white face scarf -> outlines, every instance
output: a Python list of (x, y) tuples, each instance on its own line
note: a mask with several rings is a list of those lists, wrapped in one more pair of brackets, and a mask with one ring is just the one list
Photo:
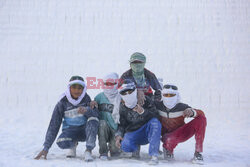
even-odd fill
[[(169, 89), (165, 89), (165, 87), (162, 91), (162, 96), (163, 104), (169, 109), (171, 109), (175, 107), (177, 103), (178, 104), (180, 102), (180, 98), (179, 93), (177, 90)], [(171, 97), (164, 97), (163, 94), (175, 94), (175, 96)]]
[(121, 95), (121, 96), (125, 103), (125, 106), (131, 109), (135, 107), (137, 103), (137, 89), (135, 89), (131, 94), (123, 95)]
[[(120, 116), (119, 113), (119, 109), (121, 98), (120, 94), (118, 92), (118, 83), (114, 85), (113, 88), (109, 89), (103, 89), (104, 94), (108, 99), (110, 103), (114, 105), (114, 108), (112, 113), (112, 117), (115, 122), (115, 123), (119, 123)], [(118, 74), (116, 73), (111, 73), (107, 75), (104, 78), (104, 82), (109, 81), (107, 80), (111, 79), (115, 82), (117, 82), (119, 78)]]
[(117, 84), (112, 87), (114, 88), (109, 88), (103, 89), (104, 94), (108, 97), (108, 99), (112, 101), (112, 99), (113, 99), (117, 96), (118, 92), (118, 87), (117, 89), (118, 85), (118, 82)]
[(103, 82), (107, 82), (116, 83), (116, 84), (111, 87), (108, 87), (103, 89), (104, 93), (109, 99), (109, 100), (114, 101), (111, 99), (113, 99), (117, 96), (118, 92), (118, 85), (119, 75), (116, 73), (111, 73), (107, 75), (106, 75), (103, 80), (105, 81)]
[(177, 100), (177, 96), (176, 95), (172, 97), (163, 97), (163, 102), (165, 106), (169, 109), (170, 109), (174, 108), (177, 103), (178, 103)]

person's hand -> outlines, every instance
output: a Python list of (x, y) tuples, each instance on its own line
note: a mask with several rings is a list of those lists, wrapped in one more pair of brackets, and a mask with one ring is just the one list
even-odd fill
[(156, 101), (160, 102), (162, 98), (161, 93), (161, 91), (160, 90), (156, 90), (153, 97), (154, 101)]
[(184, 110), (183, 115), (185, 117), (193, 117), (195, 114), (192, 108), (188, 108)]
[(138, 90), (137, 88), (137, 94), (138, 104), (141, 106), (145, 105), (144, 104), (144, 102), (146, 99), (145, 95), (143, 90)]
[(78, 112), (78, 113), (83, 114), (87, 112), (87, 111), (86, 107), (79, 107)]
[(120, 136), (116, 136), (115, 140), (116, 138), (116, 143), (115, 144), (117, 148), (120, 148), (121, 146), (121, 140), (122, 140), (124, 139)]
[(39, 160), (43, 155), (45, 160), (47, 159), (47, 157), (48, 151), (42, 150), (34, 159)]
[(144, 110), (138, 103), (134, 109), (133, 107), (133, 111), (137, 112), (137, 113), (141, 114), (145, 111)]
[(90, 104), (91, 109), (94, 109), (95, 107), (98, 108), (98, 105), (96, 101), (91, 101)]

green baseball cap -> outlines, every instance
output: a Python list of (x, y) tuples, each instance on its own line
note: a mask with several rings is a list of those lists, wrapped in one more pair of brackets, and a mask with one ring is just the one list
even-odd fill
[(130, 58), (130, 61), (128, 62), (132, 63), (136, 61), (140, 61), (141, 62), (146, 63), (146, 59), (145, 55), (141, 54), (143, 53), (136, 52), (132, 54)]

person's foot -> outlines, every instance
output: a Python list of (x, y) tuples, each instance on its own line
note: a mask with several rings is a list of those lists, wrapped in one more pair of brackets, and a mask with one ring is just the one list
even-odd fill
[(149, 160), (149, 165), (157, 165), (159, 163), (158, 158), (157, 156), (152, 156), (150, 162)]
[(140, 159), (140, 146), (138, 146), (138, 149), (136, 151), (132, 152), (132, 158), (139, 159)]
[(120, 156), (121, 154), (120, 150), (119, 152), (110, 152), (110, 159), (115, 159), (122, 158)]
[(204, 164), (203, 157), (201, 153), (200, 152), (196, 152), (195, 151), (194, 156), (192, 160), (193, 163), (198, 164)]
[(108, 158), (107, 154), (102, 154), (104, 155), (100, 155), (100, 159), (104, 161), (107, 161), (108, 159)]
[(85, 160), (86, 162), (90, 162), (94, 160), (94, 157), (93, 159), (92, 154), (90, 150), (86, 150), (84, 154)]
[(77, 144), (76, 142), (75, 146), (71, 147), (73, 148), (67, 149), (68, 151), (66, 157), (69, 158), (75, 158), (76, 156), (76, 150)]
[(164, 148), (163, 147), (164, 159), (168, 161), (173, 161), (174, 159), (174, 154), (170, 151)]
[(121, 151), (120, 155), (118, 156), (121, 158), (131, 158), (132, 154), (131, 152), (127, 152)]

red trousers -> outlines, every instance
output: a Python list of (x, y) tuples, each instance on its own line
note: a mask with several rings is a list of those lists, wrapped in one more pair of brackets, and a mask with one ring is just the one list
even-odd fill
[(190, 138), (194, 135), (195, 135), (196, 144), (195, 147), (195, 151), (199, 152), (203, 152), (203, 142), (205, 137), (206, 121), (206, 117), (203, 115), (199, 115), (201, 116), (198, 116), (188, 123), (180, 127), (174, 131), (169, 133), (164, 134), (162, 138), (163, 146), (163, 147), (172, 152), (173, 152), (174, 148), (178, 145), (178, 143), (184, 142)]

